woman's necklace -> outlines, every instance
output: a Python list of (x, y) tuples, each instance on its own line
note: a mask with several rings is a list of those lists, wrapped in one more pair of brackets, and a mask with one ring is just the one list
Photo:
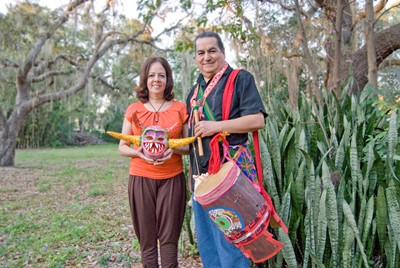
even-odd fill
[(158, 114), (160, 110), (166, 101), (166, 99), (164, 99), (164, 101), (157, 110), (156, 108), (155, 110), (155, 108), (150, 101), (150, 100), (148, 101), (152, 108), (154, 109), (155, 113), (155, 122), (158, 123), (159, 119), (159, 114)]

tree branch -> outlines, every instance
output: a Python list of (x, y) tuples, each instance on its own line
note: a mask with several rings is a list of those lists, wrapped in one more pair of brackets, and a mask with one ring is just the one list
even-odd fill
[[(293, 12), (297, 12), (295, 6), (289, 6), (282, 3), (282, 1), (269, 0), (265, 1), (272, 4), (277, 4), (283, 9), (287, 11)], [(309, 15), (304, 10), (299, 7), (298, 12), (300, 12), (301, 15), (307, 18), (309, 18)], [(263, 2), (262, 0), (261, 2)]]
[(42, 47), (48, 39), (52, 37), (56, 30), (62, 26), (68, 19), (70, 13), (83, 3), (90, 0), (76, 0), (67, 6), (66, 10), (48, 31), (40, 36), (37, 40), (33, 48), (28, 55), (25, 60), (20, 67), (18, 71), (16, 80), (17, 94), (16, 103), (18, 104), (27, 99), (28, 95), (28, 91), (29, 87), (26, 84), (28, 76), (30, 71), (34, 65), (35, 60), (41, 51)]
[(400, 7), (400, 1), (397, 3), (395, 3), (387, 9), (382, 12), (376, 20), (377, 21), (379, 21), (382, 16), (383, 16), (392, 9), (398, 7)]
[[(378, 4), (374, 6), (373, 10), (374, 12), (374, 14), (376, 14), (382, 10), (385, 6), (387, 4), (388, 0), (380, 0)], [(365, 8), (363, 11), (357, 14), (358, 21), (359, 20), (366, 18), (367, 13)]]
[[(86, 84), (91, 71), (93, 67), (97, 62), (104, 54), (115, 46), (120, 45), (124, 45), (131, 42), (151, 45), (152, 44), (148, 41), (137, 39), (138, 33), (136, 34), (124, 37), (124, 38), (102, 41), (103, 45), (101, 48), (98, 47), (94, 50), (92, 55), (89, 59), (85, 66), (81, 77), (76, 84), (65, 90), (57, 92), (49, 93), (37, 96), (33, 98), (28, 101), (24, 102), (21, 108), (25, 111), (29, 111), (38, 106), (53, 100), (59, 100), (66, 97), (70, 96), (74, 94), (83, 88)], [(109, 37), (118, 32), (111, 32), (105, 35)]]
[[(400, 49), (400, 23), (388, 28), (380, 32), (376, 33), (375, 37), (377, 62), (378, 68), (382, 62), (390, 55), (396, 50)], [(368, 82), (367, 76), (368, 72), (367, 55), (367, 50), (365, 45), (353, 54), (352, 67), (354, 82), (348, 93), (358, 94), (362, 90)]]
[(395, 59), (391, 60), (386, 60), (382, 62), (379, 66), (380, 71), (382, 69), (383, 69), (394, 66), (400, 66), (400, 59)]
[(31, 81), (33, 83), (41, 82), (49, 78), (61, 75), (67, 75), (72, 73), (72, 71), (52, 71), (48, 72), (39, 76), (32, 78)]

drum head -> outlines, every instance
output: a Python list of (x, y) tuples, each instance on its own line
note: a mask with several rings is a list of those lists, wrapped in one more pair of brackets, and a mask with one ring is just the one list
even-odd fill
[(195, 196), (202, 196), (209, 193), (219, 185), (223, 182), (227, 175), (234, 165), (234, 161), (229, 161), (223, 164), (222, 164), (220, 169), (217, 173), (213, 174), (210, 175), (205, 178), (196, 189), (195, 192)]

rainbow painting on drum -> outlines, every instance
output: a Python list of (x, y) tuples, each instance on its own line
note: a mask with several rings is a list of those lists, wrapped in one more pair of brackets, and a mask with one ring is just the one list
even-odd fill
[(226, 236), (230, 236), (235, 233), (240, 231), (243, 230), (244, 226), (244, 222), (240, 214), (234, 210), (231, 209), (226, 207), (221, 206), (219, 207), (215, 207), (211, 209), (208, 210), (209, 217), (210, 217), (219, 228)]

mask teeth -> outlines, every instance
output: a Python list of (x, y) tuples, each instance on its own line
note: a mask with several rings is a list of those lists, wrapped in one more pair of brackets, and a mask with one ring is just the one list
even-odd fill
[(165, 146), (166, 145), (152, 142), (147, 142), (149, 143), (144, 143), (144, 145), (143, 145), (145, 149), (149, 152), (154, 153), (152, 154), (156, 154), (162, 151), (165, 147)]

